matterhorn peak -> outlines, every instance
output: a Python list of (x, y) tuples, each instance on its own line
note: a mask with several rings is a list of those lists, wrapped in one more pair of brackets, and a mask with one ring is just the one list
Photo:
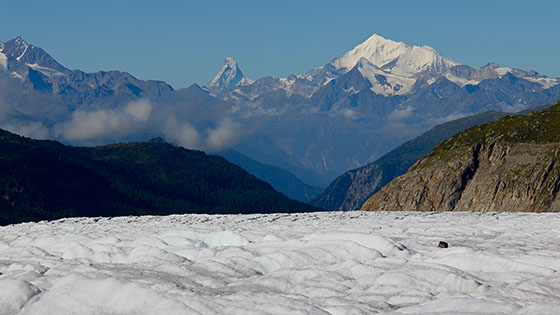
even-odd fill
[(235, 67), (236, 68), (238, 66), (236, 61), (232, 58), (230, 57), (226, 57), (224, 61), (224, 65), (227, 65), (231, 67)]
[(243, 85), (251, 84), (253, 82), (245, 76), (234, 59), (230, 57), (226, 57), (222, 66), (215, 77), (207, 84), (206, 88), (212, 92), (216, 92), (235, 89), (237, 87)]

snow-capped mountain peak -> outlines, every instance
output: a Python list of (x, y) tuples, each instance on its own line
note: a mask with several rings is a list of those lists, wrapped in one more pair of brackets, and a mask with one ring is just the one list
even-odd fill
[(243, 73), (234, 59), (230, 57), (224, 59), (224, 63), (220, 69), (215, 77), (207, 84), (206, 88), (212, 92), (216, 92), (226, 90), (230, 90), (234, 89), (239, 86), (244, 85), (251, 84), (253, 81), (247, 78)]
[(348, 52), (332, 60), (330, 64), (337, 69), (347, 71), (356, 65), (361, 58), (365, 58), (372, 64), (393, 74), (409, 77), (419, 72), (426, 71), (436, 73), (444, 73), (450, 66), (458, 65), (452, 59), (445, 58), (432, 48), (428, 46), (419, 46), (409, 45), (403, 42), (397, 42), (383, 37), (377, 34), (375, 34)]
[(23, 38), (19, 36), (0, 45), (1, 50), (0, 65), (5, 69), (10, 68), (17, 74), (21, 75), (25, 72), (24, 68), (28, 67), (43, 74), (48, 77), (62, 75), (70, 72), (70, 71), (58, 63), (58, 62), (42, 49), (33, 45), (27, 43)]

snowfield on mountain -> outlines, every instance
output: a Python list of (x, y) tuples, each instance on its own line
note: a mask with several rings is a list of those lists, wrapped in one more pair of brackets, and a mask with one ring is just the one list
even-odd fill
[[(354, 314), (393, 313), (397, 314), (432, 313), (552, 314), (560, 310), (560, 269), (559, 214), (509, 213), (324, 212), (318, 213), (252, 215), (179, 215), (160, 217), (73, 218), (49, 222), (29, 223), (0, 227), (0, 314)], [(438, 248), (439, 241), (447, 242), (450, 248)]]

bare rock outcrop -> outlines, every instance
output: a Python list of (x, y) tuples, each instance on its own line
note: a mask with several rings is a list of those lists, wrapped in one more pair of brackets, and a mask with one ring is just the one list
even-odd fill
[(560, 116), (560, 102), (549, 109), (525, 116), (509, 116), (496, 122), (473, 128), (454, 137), (435, 148), (430, 154), (413, 165), (407, 173), (395, 179), (368, 200), (361, 210), (455, 211), (526, 211), (538, 212), (560, 211), (560, 132), (557, 127)]

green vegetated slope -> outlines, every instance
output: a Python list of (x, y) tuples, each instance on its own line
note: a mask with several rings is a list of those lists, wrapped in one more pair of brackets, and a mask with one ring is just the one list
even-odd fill
[(75, 216), (102, 216), (189, 213), (255, 213), (312, 211), (318, 208), (292, 200), (277, 192), (267, 183), (258, 179), (220, 157), (208, 155), (203, 152), (184, 149), (162, 142), (145, 142), (118, 144), (99, 147), (69, 147), (53, 141), (38, 141), (22, 137), (0, 130), (0, 224)]
[(458, 133), (473, 126), (496, 120), (507, 115), (505, 112), (490, 111), (481, 114), (465, 117), (438, 125), (419, 136), (401, 145), (375, 161), (364, 166), (347, 172), (337, 178), (313, 201), (313, 205), (330, 210), (347, 210), (360, 209), (367, 199), (396, 177), (405, 173), (414, 163), (427, 154), (440, 143)]
[(439, 145), (424, 158), (419, 161), (404, 175), (394, 180), (365, 203), (363, 210), (395, 210), (460, 211), (464, 210), (483, 211), (560, 211), (560, 202), (558, 195), (560, 188), (560, 166), (558, 162), (560, 155), (560, 102), (548, 108), (524, 115), (512, 115), (484, 125), (474, 127), (460, 133)]

